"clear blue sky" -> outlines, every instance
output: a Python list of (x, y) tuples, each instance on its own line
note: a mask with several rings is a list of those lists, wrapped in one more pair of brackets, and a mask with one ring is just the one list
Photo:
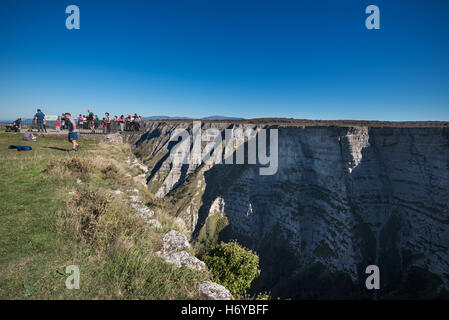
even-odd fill
[[(131, 1), (105, 0), (0, 0), (0, 119), (32, 116), (39, 105), (47, 115), (55, 115), (67, 111), (73, 114), (85, 113), (90, 106), (99, 115), (107, 111), (113, 114), (136, 113), (146, 116), (155, 115), (202, 117), (216, 114), (246, 117), (289, 117), (314, 119), (449, 120), (449, 0), (311, 0), (303, 1), (189, 0)], [(365, 7), (370, 4), (378, 5), (381, 12), (381, 31), (368, 31), (365, 27)], [(65, 26), (65, 7), (71, 4), (79, 5), (81, 15), (81, 30), (67, 30)]]

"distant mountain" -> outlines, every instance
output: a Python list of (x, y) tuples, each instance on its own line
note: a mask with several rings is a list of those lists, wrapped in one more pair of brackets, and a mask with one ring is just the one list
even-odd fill
[[(33, 119), (22, 119), (22, 124), (28, 125), (33, 123)], [(0, 121), (1, 124), (9, 124), (16, 120), (16, 119), (12, 120), (4, 120)]]
[[(22, 119), (22, 125), (32, 125), (33, 123), (33, 119)], [(16, 119), (14, 120), (2, 120), (1, 119), (0, 124), (10, 124), (14, 121), (16, 120)], [(50, 120), (46, 122), (49, 124), (52, 124), (56, 122)]]
[(200, 120), (242, 120), (245, 118), (235, 117), (231, 117), (216, 115), (212, 115), (214, 116), (205, 117)]
[(167, 120), (186, 119), (190, 119), (192, 118), (184, 117), (173, 117), (161, 115), (162, 116), (156, 116), (142, 117), (142, 120)]
[[(162, 116), (156, 116), (142, 117), (143, 120), (186, 120), (191, 119), (193, 118), (185, 117), (175, 117), (160, 115)], [(214, 116), (210, 116), (202, 118), (200, 119), (202, 120), (243, 120), (244, 118), (233, 117), (229, 117), (217, 115), (212, 115)]]

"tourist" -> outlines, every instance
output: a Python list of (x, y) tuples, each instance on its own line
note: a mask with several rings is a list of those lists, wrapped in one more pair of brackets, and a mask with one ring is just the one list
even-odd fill
[(68, 135), (68, 139), (72, 144), (72, 149), (68, 152), (76, 152), (80, 147), (77, 142), (78, 138), (78, 131), (76, 126), (76, 122), (72, 120), (71, 115), (70, 113), (66, 113), (65, 116), (66, 119), (68, 124), (68, 131), (69, 131)]
[(128, 115), (126, 119), (126, 122), (125, 131), (130, 131), (131, 129), (131, 115)]
[(100, 120), (98, 116), (99, 115), (95, 115), (95, 129), (98, 129), (100, 125)]
[(59, 119), (57, 119), (55, 125), (56, 132), (60, 132), (60, 127), (61, 125)]
[(65, 114), (62, 114), (60, 118), (61, 118), (61, 130), (64, 130), (65, 128), (66, 123), (65, 122)]
[(47, 129), (46, 126), (47, 122), (46, 117), (44, 117), (43, 124), (43, 128), (45, 133), (47, 133)]
[(120, 129), (121, 132), (125, 131), (124, 130), (125, 120), (124, 115), (121, 115), (119, 119)]
[(37, 113), (35, 114), (34, 119), (36, 122), (38, 130), (38, 132), (44, 132), (44, 124), (45, 114), (40, 110), (42, 109), (37, 109)]
[(114, 131), (117, 131), (119, 127), (119, 119), (117, 115), (115, 115), (114, 118)]
[(106, 134), (107, 132), (107, 119), (105, 118), (103, 118), (102, 123), (103, 129), (103, 133)]
[(111, 131), (111, 118), (109, 113), (107, 112), (105, 113), (106, 117), (106, 129), (107, 133), (110, 133)]
[(89, 127), (91, 131), (91, 133), (95, 133), (95, 121), (93, 112), (92, 112), (89, 108), (88, 113), (87, 119)]
[(138, 115), (136, 113), (133, 118), (133, 126), (135, 131), (139, 131), (140, 129), (140, 119)]

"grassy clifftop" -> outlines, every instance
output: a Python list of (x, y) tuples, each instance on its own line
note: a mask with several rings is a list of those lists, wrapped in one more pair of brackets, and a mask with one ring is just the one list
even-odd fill
[[(38, 141), (26, 143), (33, 147), (33, 151), (21, 152), (6, 149), (10, 144), (24, 144), (21, 134), (9, 134), (1, 132), (0, 137), (0, 183), (2, 191), (0, 195), (0, 292), (0, 299), (192, 299), (199, 298), (197, 290), (199, 283), (209, 278), (208, 271), (196, 272), (184, 267), (178, 268), (156, 257), (155, 253), (160, 247), (160, 236), (169, 229), (177, 229), (176, 221), (161, 216), (162, 229), (155, 229), (141, 220), (128, 202), (129, 196), (137, 194), (148, 204), (152, 196), (132, 178), (142, 172), (128, 166), (126, 161), (131, 154), (130, 146), (91, 140), (81, 140), (82, 150), (74, 155), (64, 151), (69, 148), (69, 143), (62, 137), (38, 137)], [(80, 290), (68, 290), (65, 285), (66, 278), (65, 266), (78, 265), (80, 270)]]

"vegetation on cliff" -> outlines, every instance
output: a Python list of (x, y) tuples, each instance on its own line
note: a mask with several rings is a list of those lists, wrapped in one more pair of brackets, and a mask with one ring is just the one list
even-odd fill
[[(0, 276), (0, 298), (7, 299), (199, 299), (198, 285), (211, 277), (207, 271), (197, 272), (184, 267), (179, 268), (160, 259), (155, 253), (160, 247), (161, 234), (172, 229), (183, 229), (170, 217), (161, 217), (162, 228), (157, 230), (140, 219), (128, 201), (129, 196), (137, 192), (147, 203), (152, 197), (132, 179), (140, 172), (126, 165), (126, 159), (132, 153), (126, 144), (113, 144), (92, 140), (81, 140), (82, 150), (75, 155), (67, 153), (68, 144), (65, 139), (39, 136), (36, 142), (32, 143), (33, 151), (26, 152), (8, 151), (7, 146), (13, 144), (22, 144), (22, 135), (0, 133), (0, 182), (2, 189), (0, 196), (0, 267), (3, 272)], [(65, 266), (78, 265), (80, 270), (80, 290), (68, 290), (65, 285), (66, 278)]]
[(252, 251), (241, 246), (237, 242), (233, 241), (228, 243), (220, 243), (209, 250), (202, 256), (202, 260), (205, 262), (212, 274), (212, 279), (217, 282), (223, 285), (230, 290), (233, 295), (240, 296), (245, 295), (247, 290), (249, 289), (253, 280), (260, 275), (259, 262), (259, 257), (254, 253)]

